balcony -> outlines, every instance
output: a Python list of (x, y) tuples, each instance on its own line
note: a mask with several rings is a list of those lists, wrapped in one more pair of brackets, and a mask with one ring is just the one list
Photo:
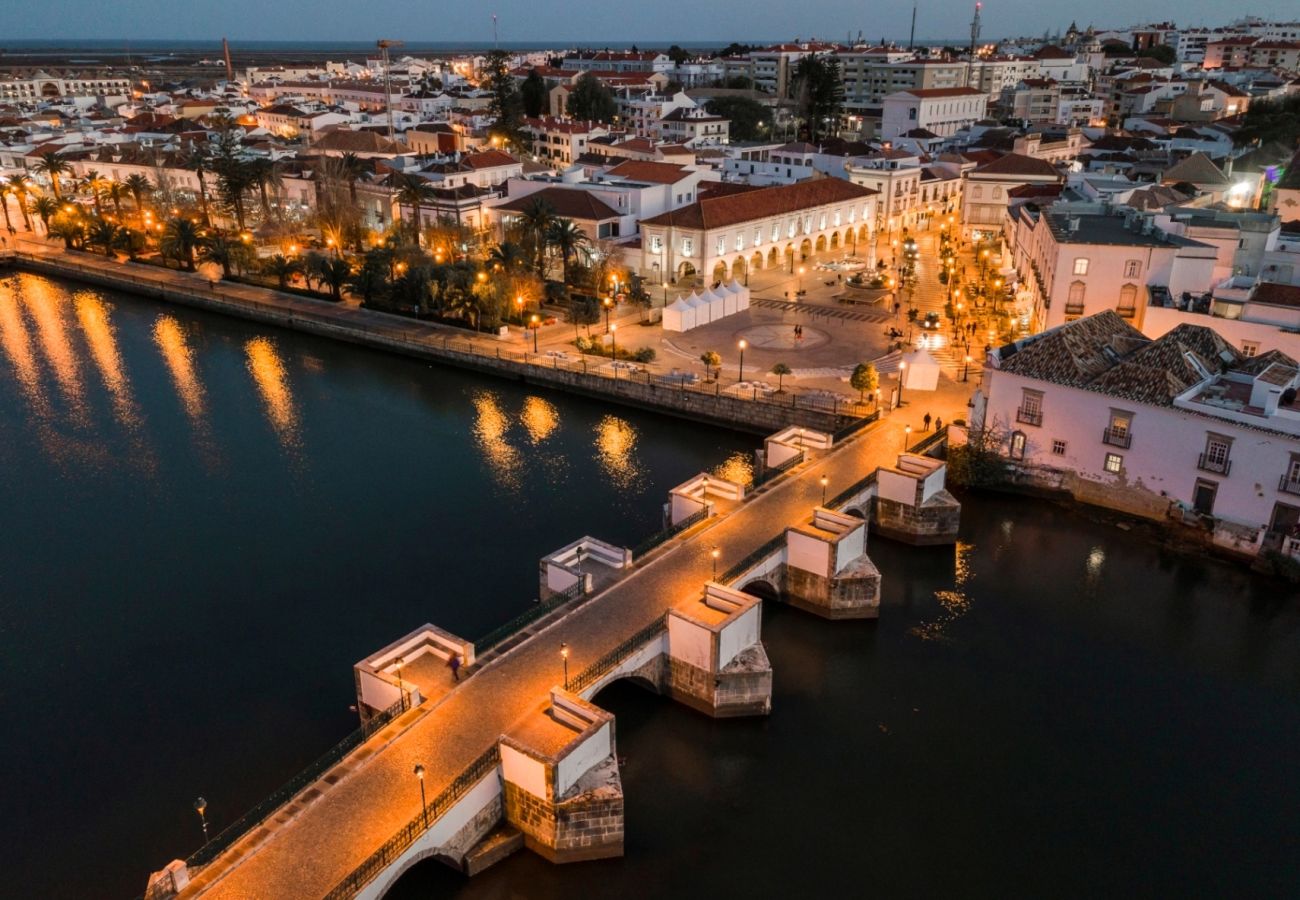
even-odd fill
[(1109, 427), (1103, 430), (1103, 443), (1109, 445), (1127, 449), (1130, 447), (1132, 438), (1131, 431), (1126, 428), (1121, 428)]
[(1300, 495), (1300, 477), (1291, 477), (1284, 474), (1279, 481), (1278, 491), (1296, 495)]
[(1016, 418), (1017, 422), (1037, 426), (1041, 426), (1042, 420), (1042, 413), (1041, 409), (1035, 410), (1021, 407), (1017, 409)]
[(1205, 453), (1201, 453), (1198, 458), (1197, 468), (1203, 471), (1222, 475), (1226, 476), (1230, 474), (1231, 462), (1229, 459), (1218, 460), (1210, 458)]

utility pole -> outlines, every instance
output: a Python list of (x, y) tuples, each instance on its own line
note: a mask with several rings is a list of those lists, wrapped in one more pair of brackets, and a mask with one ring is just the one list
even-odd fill
[(394, 142), (394, 120), (392, 106), (389, 47), (402, 47), (405, 42), (398, 40), (381, 39), (377, 41), (377, 46), (380, 50), (383, 67), (384, 87), (388, 129), (388, 137), (390, 142)]

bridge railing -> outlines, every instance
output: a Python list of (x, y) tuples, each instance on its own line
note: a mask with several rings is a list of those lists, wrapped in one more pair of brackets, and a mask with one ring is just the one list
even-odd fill
[(500, 763), (499, 745), (495, 744), (475, 760), (417, 814), (341, 881), (325, 896), (325, 900), (350, 900), (417, 841), (421, 836)]
[(667, 629), (667, 618), (665, 614), (621, 643), (596, 661), (584, 669), (568, 682), (568, 690), (574, 693), (579, 693), (598, 681), (637, 651), (649, 641)]
[(675, 524), (663, 529), (647, 538), (632, 548), (633, 557), (634, 561), (684, 531), (708, 518), (711, 510), (711, 506), (707, 505), (699, 510)]
[(584, 579), (580, 579), (574, 584), (544, 601), (533, 605), (526, 611), (474, 641), (475, 656), (481, 656), (487, 650), (499, 644), (534, 622), (583, 593)]
[(728, 568), (724, 573), (715, 580), (720, 583), (727, 584), (734, 581), (759, 562), (782, 547), (786, 541), (785, 530), (759, 547)]
[(405, 697), (376, 715), (302, 770), (289, 781), (219, 832), (185, 860), (188, 867), (195, 867), (208, 863), (287, 803), (302, 790), (317, 780), (332, 766), (371, 736), (409, 708), (409, 701)]

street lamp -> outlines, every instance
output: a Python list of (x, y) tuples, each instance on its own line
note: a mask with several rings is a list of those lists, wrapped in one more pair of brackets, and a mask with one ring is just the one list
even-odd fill
[(822, 493), (821, 505), (824, 507), (826, 502), (826, 492), (829, 481), (827, 476), (824, 475), (820, 478), (820, 482)]
[(208, 827), (205, 814), (207, 803), (203, 797), (198, 797), (193, 803), (193, 807), (200, 818), (205, 846), (208, 842)]
[(563, 666), (564, 687), (567, 691), (569, 686), (567, 664), (569, 654), (569, 650), (566, 642), (562, 642), (560, 646), (560, 650)]
[(739, 372), (738, 381), (743, 383), (744, 352), (747, 346), (746, 340), (742, 339), (738, 342), (739, 352)]
[(711, 551), (712, 563), (712, 580), (716, 581), (717, 575), (717, 566), (720, 555), (720, 550), (718, 547), (714, 546)]
[(425, 769), (422, 764), (416, 764), (414, 768), (414, 772), (419, 782), (421, 800), (423, 824), (426, 830), (428, 827), (428, 821), (427, 806), (424, 781)]
[(538, 315), (534, 314), (531, 318), (531, 326), (533, 333), (534, 352), (538, 353), (538, 331), (540, 324), (540, 320)]

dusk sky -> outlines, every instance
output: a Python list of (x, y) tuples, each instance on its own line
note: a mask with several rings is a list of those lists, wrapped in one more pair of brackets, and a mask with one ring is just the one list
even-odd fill
[[(226, 36), (234, 40), (367, 40), (381, 36), (416, 41), (491, 41), (491, 13), (499, 13), (501, 43), (551, 41), (639, 42), (761, 40), (814, 36), (840, 40), (860, 29), (871, 39), (906, 36), (912, 7), (905, 2), (877, 6), (856, 0), (822, 0), (804, 5), (777, 0), (656, 0), (646, 3), (595, 0), (475, 0), (463, 3), (394, 0), (377, 4), (340, 0), (270, 4), (260, 0), (224, 0), (218, 3), (187, 4), (164, 0), (44, 0), (22, 5), (21, 15), (6, 16), (0, 46), (8, 39), (215, 39)], [(1074, 4), (1036, 0), (989, 0), (983, 12), (985, 38), (1063, 30), (1073, 18), (1080, 26), (1119, 27), (1140, 22), (1170, 19), (1180, 25), (1221, 24), (1245, 12), (1266, 17), (1295, 16), (1295, 6), (1275, 0), (1240, 8), (1204, 0), (1133, 3), (1111, 0)], [(967, 33), (973, 2), (920, 3), (916, 36), (927, 38), (955, 38)]]

